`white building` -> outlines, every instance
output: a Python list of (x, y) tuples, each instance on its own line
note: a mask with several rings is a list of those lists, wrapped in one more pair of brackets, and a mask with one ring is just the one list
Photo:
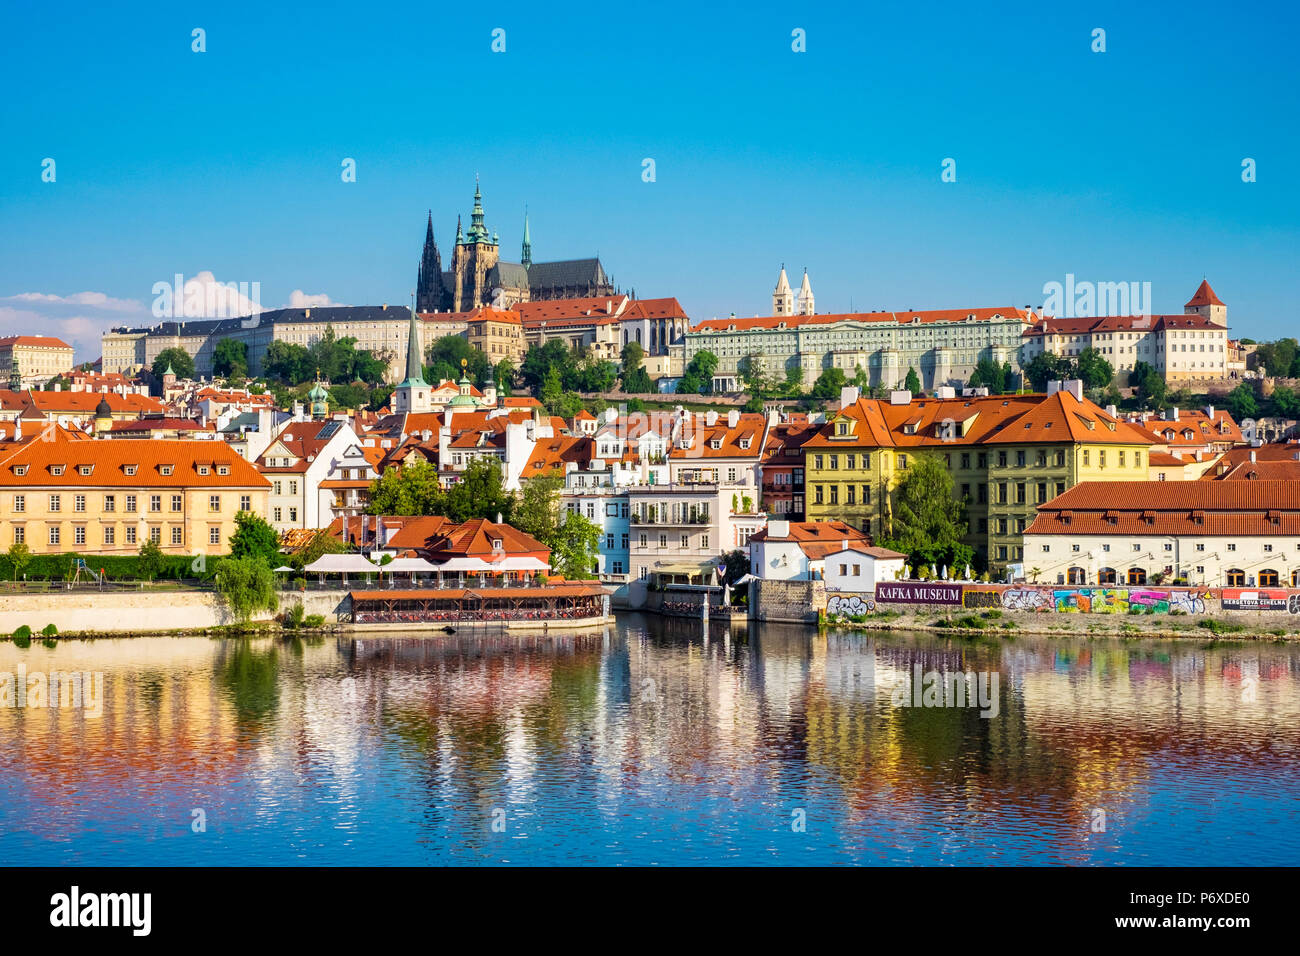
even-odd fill
[(826, 572), (825, 558), (829, 554), (843, 552), (856, 547), (870, 547), (870, 539), (865, 533), (841, 521), (795, 522), (784, 520), (770, 520), (764, 529), (751, 536), (748, 543), (752, 574), (764, 580), (821, 580)]
[(336, 463), (350, 446), (361, 446), (361, 441), (346, 420), (291, 421), (282, 428), (256, 462), (257, 469), (273, 484), (268, 503), (268, 521), (279, 532), (295, 529), (313, 529), (327, 526), (333, 517), (332, 512), (322, 512), (321, 483), (329, 477)]
[(888, 549), (862, 544), (853, 544), (848, 547), (826, 554), (823, 559), (825, 587), (828, 592), (836, 591), (861, 593), (874, 591), (879, 582), (896, 580), (904, 570), (907, 556)]
[(1083, 482), (1038, 508), (1038, 516), (1024, 533), (1024, 564), (1028, 574), (1046, 583), (1140, 585), (1183, 583), (1209, 587), (1300, 587), (1300, 482), (1281, 480), (1177, 481)]

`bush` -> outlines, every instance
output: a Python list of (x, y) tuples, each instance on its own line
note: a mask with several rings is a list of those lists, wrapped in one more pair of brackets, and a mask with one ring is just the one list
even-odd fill
[(314, 614), (305, 616), (304, 625), (309, 628), (319, 628), (325, 626), (325, 617), (321, 614)]
[(1245, 625), (1228, 621), (1222, 621), (1215, 619), (1204, 619), (1198, 622), (1198, 626), (1206, 629), (1217, 635), (1222, 634), (1239, 633), (1246, 630)]
[[(25, 564), (19, 578), (24, 574), (29, 581), (70, 581), (78, 558), (84, 557), (91, 569), (97, 573), (102, 569), (110, 581), (133, 581), (147, 579), (141, 569), (139, 557), (135, 555), (119, 556), (85, 556), (74, 553), (32, 555)], [(197, 577), (209, 578), (212, 573), (196, 574), (191, 568), (194, 558), (190, 555), (161, 555), (161, 564), (156, 567), (156, 580), (179, 580)], [(0, 579), (14, 580), (17, 572), (8, 553), (0, 551)]]
[(58, 628), (53, 623), (49, 623), (42, 631), (42, 635), (47, 638), (52, 638), (58, 636)]
[(12, 638), (15, 644), (22, 649), (30, 646), (32, 633), (30, 627), (26, 625), (22, 625), (13, 632)]

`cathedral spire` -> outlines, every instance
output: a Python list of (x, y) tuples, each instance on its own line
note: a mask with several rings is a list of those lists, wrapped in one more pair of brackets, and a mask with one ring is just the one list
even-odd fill
[(464, 240), (461, 217), (458, 213), (457, 224), (456, 239), (455, 241), (457, 245), (463, 244)]
[(793, 294), (784, 265), (782, 263), (777, 284), (772, 296), (773, 306), (773, 315), (779, 316), (784, 315), (789, 315), (793, 313)]
[(430, 210), (427, 223), (425, 240), (420, 262), (417, 279), (415, 310), (419, 312), (430, 312), (439, 311), (446, 307), (445, 301), (446, 291), (443, 282), (441, 257), (435, 241)]
[(471, 243), (481, 242), (486, 243), (490, 242), (490, 236), (484, 221), (484, 211), (482, 205), (480, 188), (476, 177), (476, 185), (470, 227), (466, 239)]
[(802, 315), (815, 315), (814, 298), (806, 268), (805, 268), (800, 290), (798, 294), (798, 312)]
[(526, 206), (525, 217), (525, 221), (523, 237), (521, 263), (526, 267), (531, 266), (531, 244), (527, 208)]
[(424, 386), (422, 360), (418, 320), (416, 314), (412, 312), (408, 340), (406, 370), (406, 379), (403, 386)]

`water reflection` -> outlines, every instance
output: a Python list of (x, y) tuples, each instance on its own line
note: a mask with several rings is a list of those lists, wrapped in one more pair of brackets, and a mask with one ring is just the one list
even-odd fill
[[(819, 634), (792, 626), (738, 627), (628, 615), (606, 631), (556, 638), (504, 636), (302, 641), (139, 638), (20, 648), (0, 643), (0, 672), (104, 671), (106, 700), (99, 719), (68, 709), (0, 708), (0, 862), (9, 863), (813, 863), (1196, 863), (1212, 841), (1221, 863), (1299, 863), (1300, 646), (1279, 644), (1232, 645), (1022, 638), (1007, 643), (910, 634)], [(923, 672), (996, 675), (996, 716), (984, 719), (976, 707), (896, 706), (898, 692)], [(207, 830), (193, 832), (194, 809), (204, 809)]]

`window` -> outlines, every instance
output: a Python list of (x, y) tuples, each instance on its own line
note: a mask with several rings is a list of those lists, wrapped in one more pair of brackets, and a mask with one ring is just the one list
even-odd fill
[(132, 526), (125, 527), (125, 540), (127, 544), (132, 545), (137, 544), (137, 529)]
[(1237, 547), (1235, 542), (1231, 543), (1228, 543), (1226, 550), (1230, 552), (1236, 551)]
[(282, 522), (282, 509), (279, 507), (275, 507), (273, 510), (273, 521), (278, 522)]
[(814, 485), (814, 504), (823, 504), (823, 487), (820, 485)]
[(137, 511), (137, 495), (129, 494), (125, 496), (125, 512), (134, 513)]
[(85, 526), (76, 526), (74, 529), (74, 543), (78, 545), (84, 545), (86, 542), (86, 531)]
[(182, 509), (182, 504), (183, 500), (182, 495), (171, 495), (171, 512), (180, 512)]
[(61, 531), (58, 526), (49, 528), (48, 540), (50, 545), (56, 545), (60, 544)]
[(289, 522), (296, 522), (298, 519), (298, 509), (295, 507), (291, 507), (288, 512), (289, 516)]
[(149, 528), (149, 540), (156, 544), (161, 543), (161, 528), (157, 526), (153, 526)]
[(25, 528), (22, 526), (16, 526), (14, 529), (14, 543), (25, 543)]
[(25, 512), (25, 495), (15, 495), (13, 500), (14, 502), (13, 507), (15, 512)]
[(115, 544), (115, 528), (110, 526), (103, 529), (103, 543), (106, 545), (111, 545)]
[(183, 529), (180, 527), (173, 527), (171, 530), (171, 545), (181, 545), (183, 542)]
[(214, 495), (209, 495), (209, 512), (220, 512), (220, 495)]
[(1245, 585), (1245, 575), (1243, 570), (1238, 568), (1233, 568), (1224, 572), (1227, 586), (1232, 587), (1241, 587)]
[(240, 495), (239, 511), (247, 512), (251, 511), (251, 495)]
[(684, 550), (689, 548), (689, 534), (681, 534), (681, 548)]
[(74, 511), (84, 513), (86, 509), (86, 496), (83, 494), (74, 495)]
[(1079, 585), (1086, 584), (1086, 572), (1084, 568), (1073, 566), (1067, 570), (1067, 583), (1074, 585)]
[(834, 505), (838, 503), (838, 495), (839, 485), (830, 485), (830, 504)]
[(1117, 583), (1117, 573), (1114, 568), (1104, 567), (1098, 571), (1098, 584), (1113, 584)]
[(855, 486), (851, 485), (846, 486), (846, 504), (851, 505), (855, 505)]
[(49, 496), (49, 511), (54, 512), (59, 512), (61, 509), (61, 499), (60, 495), (54, 494)]
[(134, 476), (137, 471), (137, 466), (132, 464), (124, 465), (124, 474), (128, 476)]
[(901, 454), (896, 457), (899, 469), (906, 469), (908, 465), (907, 455)]
[(159, 470), (161, 475), (166, 476), (170, 476), (173, 471), (173, 466), (164, 464), (160, 466)]
[(1259, 573), (1259, 585), (1262, 587), (1275, 587), (1279, 585), (1279, 573), (1274, 569), (1262, 569)]
[(667, 535), (662, 533), (659, 537), (659, 548), (667, 548)]
[(115, 496), (110, 494), (104, 496), (103, 510), (106, 512), (115, 512)]
[(643, 548), (647, 547), (647, 535), (641, 534), (639, 537), (639, 547)]
[(706, 533), (705, 535), (701, 535), (700, 544), (701, 549), (706, 550), (709, 548), (709, 537)]
[(289, 494), (296, 495), (298, 490), (298, 484), (296, 480), (291, 480), (289, 483)]
[(156, 513), (161, 511), (161, 495), (155, 495), (150, 495), (150, 506), (149, 508), (150, 512)]
[(282, 483), (278, 480), (273, 482), (273, 493), (278, 496), (282, 494)]

